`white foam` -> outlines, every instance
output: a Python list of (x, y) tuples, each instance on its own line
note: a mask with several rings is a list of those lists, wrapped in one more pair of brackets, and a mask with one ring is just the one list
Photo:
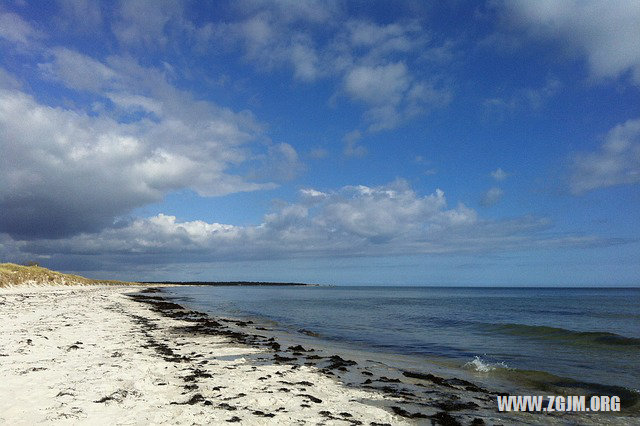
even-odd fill
[(509, 369), (508, 365), (503, 362), (495, 363), (491, 363), (484, 360), (479, 356), (475, 356), (473, 360), (469, 362), (465, 363), (463, 367), (475, 371), (485, 373), (492, 371), (499, 368)]

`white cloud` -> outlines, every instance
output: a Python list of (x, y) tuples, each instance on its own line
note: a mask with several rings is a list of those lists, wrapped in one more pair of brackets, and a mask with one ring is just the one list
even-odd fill
[[(223, 194), (238, 191), (260, 189), (262, 185), (245, 182), (241, 177), (227, 174), (225, 170), (228, 166), (233, 148), (212, 145), (209, 152), (204, 148), (189, 150), (188, 144), (206, 142), (209, 136), (215, 138), (215, 133), (197, 132), (178, 122), (142, 123), (123, 125), (108, 118), (94, 117), (60, 108), (53, 108), (38, 104), (33, 98), (19, 91), (0, 91), (0, 144), (3, 152), (0, 175), (5, 183), (0, 190), (0, 202), (3, 212), (0, 225), (3, 231), (13, 233), (40, 233), (63, 234), (109, 225), (115, 216), (126, 213), (131, 209), (160, 199), (168, 191), (189, 187), (205, 195)], [(188, 143), (174, 148), (172, 141), (183, 136)]]
[(298, 27), (292, 28), (296, 21), (293, 17), (287, 14), (281, 15), (275, 4), (239, 20), (227, 23), (207, 23), (196, 30), (196, 36), (199, 40), (201, 48), (206, 51), (211, 46), (223, 46), (234, 51), (239, 45), (244, 52), (245, 59), (256, 64), (260, 71), (268, 71), (284, 66), (293, 68), (295, 79), (307, 82), (311, 82), (324, 75), (330, 70), (330, 64), (323, 63), (324, 58), (320, 58), (312, 36), (308, 31), (303, 31)]
[(501, 181), (505, 180), (508, 176), (508, 172), (507, 174), (502, 168), (498, 168), (490, 173), (491, 176), (497, 181)]
[(36, 239), (29, 241), (12, 240), (0, 234), (0, 247), (15, 257), (27, 258), (54, 254), (59, 257), (96, 255), (100, 262), (161, 263), (169, 259), (174, 263), (207, 262), (311, 257), (384, 256), (405, 254), (482, 253), (527, 248), (600, 245), (617, 243), (587, 236), (549, 236), (544, 233), (551, 225), (548, 220), (528, 217), (499, 221), (480, 220), (475, 211), (461, 204), (454, 208), (448, 207), (444, 192), (440, 190), (426, 196), (420, 196), (402, 179), (382, 186), (346, 186), (334, 191), (323, 191), (307, 188), (300, 191), (300, 202), (291, 204), (281, 204), (277, 210), (266, 215), (259, 225), (240, 226), (200, 221), (179, 221), (176, 217), (162, 214), (110, 227), (94, 233), (85, 233), (62, 239)]
[(144, 112), (153, 113), (158, 117), (162, 116), (162, 104), (155, 100), (145, 96), (137, 95), (133, 95), (125, 93), (118, 93), (112, 92), (105, 95), (118, 107), (128, 112), (142, 111)]
[(42, 34), (31, 26), (28, 22), (24, 21), (19, 15), (7, 12), (4, 13), (0, 12), (0, 39), (5, 39), (24, 47), (31, 45), (37, 39), (42, 38)]
[(99, 61), (87, 56), (66, 48), (54, 48), (49, 51), (50, 61), (39, 64), (39, 67), (44, 77), (51, 79), (59, 80), (69, 87), (74, 89), (96, 91), (109, 87), (116, 83), (120, 78), (117, 72)]
[(184, 25), (181, 21), (182, 17), (182, 3), (174, 0), (125, 0), (120, 2), (119, 19), (113, 23), (112, 29), (116, 37), (122, 44), (139, 47), (149, 47), (164, 46), (168, 41), (167, 33), (168, 27), (172, 20), (179, 22), (180, 30), (184, 30)]
[[(353, 254), (369, 250), (380, 255), (382, 249), (403, 250), (417, 250), (410, 247), (459, 228), (473, 225), (477, 220), (475, 212), (461, 205), (453, 209), (447, 209), (443, 191), (438, 190), (433, 194), (423, 197), (418, 196), (405, 181), (400, 180), (378, 187), (347, 186), (333, 192), (323, 192), (308, 188), (300, 191), (302, 204), (283, 204), (276, 212), (265, 215), (263, 223), (244, 227), (199, 221), (179, 222), (172, 216), (160, 215), (145, 219), (137, 219), (123, 227), (109, 228), (95, 234), (84, 234), (54, 242), (44, 240), (28, 243), (30, 250), (45, 252), (57, 245), (57, 252), (75, 254), (100, 252), (106, 254), (128, 253), (132, 254), (202, 252), (213, 258), (265, 258), (298, 255), (342, 253)], [(437, 251), (445, 248), (425, 244), (423, 249)], [(314, 205), (314, 214), (308, 209)]]
[(236, 24), (232, 24), (225, 26), (230, 30), (228, 35), (239, 37), (243, 39), (247, 51), (250, 57), (255, 58), (260, 58), (263, 54), (266, 55), (272, 54), (274, 52), (264, 52), (261, 50), (276, 40), (277, 33), (270, 22), (268, 16), (259, 15), (250, 18), (243, 22)]
[(428, 43), (428, 37), (422, 27), (417, 22), (403, 23), (393, 23), (384, 25), (380, 25), (369, 21), (357, 20), (351, 20), (346, 23), (346, 27), (349, 43), (352, 49), (356, 51), (363, 51), (363, 62), (370, 64), (386, 62), (386, 57), (395, 53), (408, 53), (418, 50)]
[(373, 66), (358, 66), (353, 68), (345, 75), (344, 82), (345, 91), (355, 100), (363, 102), (369, 106), (366, 115), (370, 124), (369, 131), (387, 130), (394, 128), (404, 121), (420, 113), (428, 107), (448, 105), (452, 95), (445, 90), (435, 88), (432, 84), (424, 81), (415, 81), (404, 63), (390, 63), (385, 65)]
[[(12, 86), (0, 92), (0, 178), (4, 183), (0, 189), (0, 230), (15, 235), (48, 235), (63, 236), (83, 231), (92, 231), (112, 225), (114, 218), (128, 213), (132, 208), (159, 201), (169, 192), (189, 187), (204, 197), (275, 187), (274, 181), (290, 179), (303, 169), (295, 149), (287, 144), (263, 144), (261, 126), (248, 111), (235, 112), (198, 99), (169, 85), (164, 71), (141, 67), (130, 59), (110, 57), (107, 64), (66, 49), (53, 49), (51, 62), (43, 63), (40, 69), (49, 77), (60, 81), (70, 88), (88, 92), (103, 102), (98, 114), (44, 105)], [(242, 164), (248, 164), (262, 171), (258, 183), (246, 175), (234, 174), (229, 170)], [(120, 114), (149, 113), (119, 121)]]
[[(420, 67), (407, 66), (415, 58), (424, 56), (429, 49), (445, 49), (450, 56), (451, 44), (440, 46), (430, 40), (426, 30), (416, 21), (383, 24), (357, 19), (347, 19), (339, 8), (327, 3), (303, 2), (304, 6), (293, 7), (287, 2), (242, 2), (240, 18), (234, 21), (222, 23), (208, 23), (195, 30), (201, 46), (225, 46), (231, 49), (241, 47), (246, 60), (255, 64), (261, 72), (284, 67), (290, 68), (296, 80), (310, 82), (323, 78), (339, 78), (342, 84), (336, 91), (347, 95), (350, 100), (361, 103), (365, 106), (364, 117), (369, 126), (368, 131), (390, 130), (431, 109), (447, 106), (453, 96), (434, 73), (424, 73)], [(442, 62), (443, 52), (434, 52), (426, 54), (427, 59), (440, 57), (436, 62)]]
[(377, 105), (388, 104), (396, 105), (401, 101), (404, 94), (408, 89), (410, 84), (410, 78), (408, 74), (406, 65), (402, 63), (392, 63), (390, 64), (372, 67), (368, 66), (361, 66), (353, 68), (350, 72), (345, 75), (345, 90), (353, 97), (358, 100)]
[(311, 43), (304, 37), (299, 37), (291, 46), (290, 56), (294, 69), (294, 77), (300, 80), (307, 81), (313, 81), (318, 77), (319, 71), (319, 59)]
[(308, 188), (299, 190), (301, 197), (303, 201), (309, 201), (313, 203), (319, 201), (323, 200), (329, 196), (327, 193), (310, 188)]
[(358, 145), (358, 141), (362, 139), (362, 133), (357, 129), (354, 130), (344, 135), (343, 139), (345, 146), (343, 152), (345, 156), (352, 157), (364, 157), (367, 153), (366, 147), (362, 145)]
[[(177, 89), (169, 83), (170, 71), (166, 71), (168, 64), (164, 63), (162, 69), (142, 67), (131, 58), (115, 56), (108, 57), (106, 63), (67, 49), (53, 49), (52, 60), (39, 65), (45, 77), (59, 80), (71, 89), (88, 91), (100, 97), (106, 98), (122, 109), (139, 109), (162, 114), (165, 119), (166, 125), (178, 132), (183, 125), (185, 133), (181, 140), (190, 148), (198, 149), (200, 146), (191, 146), (189, 136), (194, 133), (207, 133), (211, 139), (204, 145), (209, 148), (218, 143), (223, 143), (230, 146), (246, 143), (262, 131), (262, 127), (249, 111), (234, 112), (211, 103), (195, 99), (190, 93)], [(162, 135), (157, 136), (162, 139)]]
[(304, 171), (305, 167), (301, 161), (296, 151), (290, 144), (284, 143), (274, 144), (269, 146), (266, 154), (260, 158), (262, 159), (262, 166), (249, 176), (255, 179), (264, 180), (290, 181), (298, 176)]
[(461, 205), (454, 209), (446, 209), (446, 201), (443, 192), (439, 189), (433, 194), (420, 198), (408, 185), (406, 181), (398, 180), (388, 185), (379, 187), (349, 186), (334, 194), (325, 205), (322, 215), (315, 220), (325, 228), (366, 239), (372, 243), (379, 243), (384, 241), (420, 238), (428, 238), (429, 234), (438, 232), (445, 228), (473, 224), (476, 220), (476, 212)]
[(514, 26), (525, 29), (530, 37), (549, 39), (558, 39), (569, 50), (577, 50), (586, 56), (592, 77), (600, 79), (617, 77), (629, 71), (636, 84), (640, 84), (640, 44), (636, 41), (640, 39), (640, 3), (634, 0), (624, 0), (612, 2), (605, 2), (594, 0), (575, 0), (558, 2), (553, 0), (533, 1), (516, 1), (500, 2), (508, 20)]
[(570, 181), (570, 187), (573, 194), (581, 194), (591, 190), (618, 185), (640, 183), (640, 119), (630, 120), (611, 129), (605, 138), (605, 142), (597, 152), (581, 153), (575, 156), (572, 166), (572, 173)]
[(502, 198), (505, 192), (500, 188), (496, 187), (492, 187), (483, 194), (481, 201), (481, 205), (488, 207), (492, 206), (498, 203)]

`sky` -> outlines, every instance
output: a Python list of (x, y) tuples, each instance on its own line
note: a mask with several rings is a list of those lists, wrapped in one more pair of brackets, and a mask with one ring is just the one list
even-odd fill
[(20, 263), (35, 261), (46, 267), (91, 277), (133, 280), (215, 280), (288, 281), (343, 285), (639, 286), (640, 277), (640, 2), (636, 1), (339, 1), (95, 1), (85, 0), (34, 2), (0, 0), (0, 261)]

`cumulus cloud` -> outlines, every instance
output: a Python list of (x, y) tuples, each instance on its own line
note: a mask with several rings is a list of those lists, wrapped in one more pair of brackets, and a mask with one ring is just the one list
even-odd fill
[(381, 254), (385, 250), (406, 250), (414, 244), (426, 243), (423, 248), (428, 251), (445, 249), (427, 241), (440, 239), (448, 232), (472, 225), (477, 221), (476, 212), (462, 205), (449, 209), (441, 189), (428, 196), (418, 196), (405, 181), (399, 180), (381, 187), (347, 186), (333, 192), (324, 192), (309, 188), (301, 190), (299, 203), (281, 205), (277, 211), (265, 215), (263, 222), (253, 226), (237, 226), (199, 221), (180, 222), (173, 216), (162, 215), (133, 221), (125, 226), (108, 228), (98, 233), (85, 233), (63, 240), (43, 240), (27, 243), (27, 250), (44, 253), (50, 250), (70, 254), (97, 253), (112, 254), (185, 253), (202, 252), (215, 259), (271, 258), (285, 256), (335, 254), (335, 249), (344, 254), (371, 253)]
[(444, 192), (438, 189), (431, 195), (419, 197), (404, 180), (398, 180), (388, 185), (374, 188), (362, 185), (345, 187), (340, 191), (332, 195), (325, 203), (322, 214), (314, 220), (324, 228), (365, 239), (374, 244), (395, 240), (400, 241), (406, 238), (410, 240), (427, 238), (446, 229), (474, 224), (477, 218), (474, 211), (462, 205), (448, 210)]
[(640, 182), (640, 119), (634, 119), (619, 125), (609, 131), (603, 144), (598, 151), (589, 153), (580, 153), (575, 156), (572, 166), (572, 174), (570, 180), (570, 187), (573, 194), (581, 194), (595, 189), (625, 184), (632, 184)]
[(242, 226), (201, 221), (180, 221), (175, 216), (161, 214), (151, 217), (132, 220), (91, 233), (87, 232), (66, 238), (53, 240), (45, 238), (23, 241), (0, 235), (0, 247), (15, 257), (59, 256), (64, 257), (99, 255), (99, 262), (163, 263), (169, 259), (174, 263), (204, 262), (314, 257), (357, 256), (383, 256), (407, 254), (490, 252), (534, 247), (583, 246), (616, 243), (587, 236), (561, 236), (544, 234), (552, 226), (548, 219), (527, 217), (498, 221), (481, 220), (474, 210), (461, 204), (449, 208), (444, 192), (439, 189), (428, 195), (420, 196), (403, 180), (397, 180), (386, 185), (372, 187), (363, 185), (347, 186), (329, 192), (310, 188), (301, 189), (298, 202), (281, 204), (276, 210), (265, 215), (261, 224)]
[[(332, 3), (300, 2), (306, 6), (285, 8), (278, 2), (245, 3), (237, 20), (225, 23), (207, 23), (196, 30), (197, 37), (203, 45), (226, 45), (228, 48), (242, 47), (245, 59), (255, 64), (261, 71), (287, 67), (293, 71), (294, 78), (308, 83), (322, 78), (338, 78), (342, 86), (336, 87), (336, 94), (344, 94), (350, 100), (364, 105), (364, 117), (370, 132), (392, 129), (421, 114), (448, 105), (453, 95), (434, 73), (425, 73), (420, 68), (407, 65), (425, 53), (441, 47), (428, 37), (427, 31), (417, 21), (380, 24), (362, 19), (348, 19), (343, 15), (341, 8)], [(442, 62), (442, 53), (426, 53), (427, 58), (439, 56), (436, 62)], [(446, 50), (451, 50), (450, 42)]]
[[(329, 64), (324, 63), (318, 52), (314, 39), (309, 32), (302, 29), (317, 26), (331, 14), (321, 12), (326, 9), (321, 5), (317, 5), (317, 14), (309, 13), (294, 13), (295, 7), (285, 12), (276, 2), (263, 4), (258, 7), (250, 7), (242, 10), (240, 19), (230, 22), (210, 22), (195, 30), (196, 37), (200, 42), (202, 50), (208, 50), (212, 44), (217, 48), (225, 46), (230, 49), (241, 48), (247, 61), (256, 64), (261, 71), (282, 67), (289, 67), (293, 70), (295, 79), (307, 82), (313, 81), (329, 72)], [(308, 12), (313, 8), (304, 8)]]
[(353, 99), (364, 103), (369, 106), (365, 115), (370, 123), (369, 130), (374, 131), (393, 129), (406, 120), (424, 111), (425, 108), (436, 106), (443, 106), (449, 103), (451, 95), (447, 90), (437, 89), (432, 84), (425, 81), (416, 81), (410, 74), (406, 65), (401, 62), (375, 66), (356, 66), (346, 73), (344, 79), (344, 87), (347, 94)]
[(399, 103), (403, 94), (409, 87), (409, 78), (406, 65), (402, 63), (393, 63), (390, 64), (372, 67), (364, 66), (354, 67), (345, 77), (345, 88), (348, 93), (355, 98), (368, 103), (377, 104), (384, 104), (388, 103), (395, 104)]
[[(291, 69), (294, 80), (309, 82), (328, 77), (337, 82), (334, 95), (341, 95), (364, 106), (363, 118), (371, 132), (393, 129), (413, 118), (449, 104), (452, 92), (434, 70), (434, 63), (442, 63), (442, 54), (429, 53), (444, 49), (451, 52), (449, 40), (441, 46), (429, 36), (428, 32), (417, 20), (380, 24), (368, 20), (348, 18), (339, 2), (271, 2), (250, 1), (239, 2), (230, 8), (236, 11), (236, 17), (224, 21), (200, 22), (191, 21), (183, 12), (183, 5), (173, 0), (154, 1), (136, 0), (119, 2), (110, 29), (123, 47), (134, 49), (163, 49), (172, 39), (178, 43), (187, 41), (201, 53), (211, 53), (224, 48), (243, 52), (244, 58), (263, 72), (283, 67)], [(92, 58), (78, 56), (68, 49), (59, 48), (50, 51), (51, 59), (39, 65), (43, 72), (67, 82), (72, 81), (76, 88), (97, 90), (119, 76), (112, 74), (113, 68)], [(99, 6), (83, 0), (71, 0), (60, 3), (61, 23), (74, 22), (85, 13), (86, 18), (81, 25), (99, 26), (102, 21), (102, 11)], [(15, 42), (26, 43), (39, 34), (17, 15), (4, 14), (7, 26), (16, 28), (1, 34)], [(440, 57), (425, 69), (412, 65), (423, 58)]]
[(567, 49), (576, 50), (585, 55), (589, 65), (591, 76), (595, 78), (615, 78), (629, 72), (636, 84), (640, 84), (640, 44), (636, 42), (640, 37), (640, 3), (633, 0), (609, 2), (575, 0), (559, 2), (551, 0), (537, 1), (521, 1), (499, 2), (508, 22), (515, 27), (524, 29), (530, 37), (559, 40)]
[[(130, 59), (111, 57), (108, 64), (65, 49), (54, 49), (49, 62), (44, 62), (40, 68), (47, 77), (58, 80), (70, 88), (91, 93), (103, 107), (99, 114), (45, 105), (14, 87), (0, 90), (0, 177), (3, 182), (0, 192), (0, 231), (23, 238), (49, 236), (62, 237), (81, 232), (93, 232), (111, 225), (116, 217), (129, 213), (131, 209), (160, 200), (171, 191), (188, 187), (204, 197), (275, 187), (273, 181), (289, 180), (303, 168), (294, 147), (287, 144), (255, 144), (262, 136), (262, 127), (248, 111), (235, 112), (208, 102), (198, 100), (170, 85), (163, 71), (142, 67)], [(229, 170), (246, 163), (254, 165), (265, 173), (254, 177), (258, 182)]]
[[(60, 108), (53, 108), (38, 104), (33, 98), (21, 92), (0, 90), (0, 144), (3, 152), (0, 174), (4, 183), (0, 189), (0, 230), (16, 235), (60, 235), (94, 229), (110, 224), (115, 216), (126, 213), (131, 209), (153, 201), (158, 201), (169, 191), (184, 187), (190, 187), (209, 195), (261, 188), (258, 184), (246, 183), (241, 177), (225, 174), (226, 162), (223, 156), (227, 148), (214, 146), (209, 153), (199, 156), (196, 152), (188, 153), (186, 147), (172, 147), (173, 140), (188, 129), (182, 123), (170, 123), (122, 125), (108, 118), (98, 118)], [(188, 135), (197, 140), (208, 137), (206, 133), (195, 134)]]

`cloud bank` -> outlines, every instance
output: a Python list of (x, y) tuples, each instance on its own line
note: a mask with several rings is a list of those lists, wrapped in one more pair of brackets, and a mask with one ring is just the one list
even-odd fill
[(159, 214), (153, 217), (133, 219), (94, 233), (84, 233), (61, 239), (4, 240), (4, 247), (20, 251), (25, 258), (60, 256), (71, 258), (99, 255), (100, 262), (144, 264), (178, 263), (284, 259), (312, 257), (361, 256), (387, 256), (415, 254), (481, 253), (548, 247), (576, 247), (616, 243), (593, 237), (548, 234), (551, 224), (547, 219), (527, 217), (498, 221), (481, 220), (474, 210), (461, 204), (450, 208), (442, 190), (421, 197), (402, 179), (382, 186), (347, 186), (327, 192), (309, 188), (300, 190), (298, 202), (281, 205), (277, 210), (265, 215), (262, 222), (256, 225), (240, 226), (200, 221), (180, 221), (174, 216)]

